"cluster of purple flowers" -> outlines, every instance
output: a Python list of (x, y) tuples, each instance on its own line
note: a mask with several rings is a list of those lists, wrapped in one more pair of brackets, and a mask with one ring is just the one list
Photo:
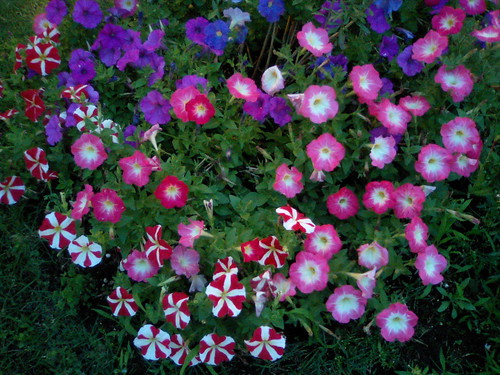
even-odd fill
[(292, 118), (292, 109), (289, 107), (284, 98), (271, 96), (259, 90), (259, 98), (254, 102), (247, 101), (243, 106), (243, 111), (253, 117), (256, 121), (263, 122), (269, 115), (277, 125), (283, 126), (290, 122)]

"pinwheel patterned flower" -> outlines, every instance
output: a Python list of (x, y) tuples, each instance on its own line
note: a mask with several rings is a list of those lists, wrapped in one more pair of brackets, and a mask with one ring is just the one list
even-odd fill
[(235, 354), (234, 352), (235, 344), (234, 339), (228, 336), (220, 336), (214, 333), (212, 333), (205, 336), (201, 339), (200, 344), (199, 355), (201, 362), (211, 365), (218, 365), (223, 362), (231, 361)]
[(245, 340), (245, 344), (250, 353), (254, 357), (264, 359), (264, 360), (275, 361), (283, 356), (286, 343), (286, 338), (271, 327), (265, 326), (260, 326), (255, 330), (251, 339), (249, 340)]
[(25, 191), (25, 187), (24, 183), (20, 177), (16, 176), (12, 176), (7, 178), (2, 182), (0, 182), (0, 203), (11, 205), (19, 201), (23, 195)]
[[(181, 366), (183, 365), (190, 351), (189, 347), (180, 334), (175, 334), (170, 336), (170, 345), (171, 353), (169, 357), (176, 365)], [(200, 363), (199, 357), (195, 356), (190, 363), (190, 367)]]
[(68, 251), (72, 259), (73, 263), (85, 268), (88, 267), (93, 267), (100, 263), (102, 259), (102, 247), (98, 244), (91, 241), (86, 236), (82, 235), (71, 242), (68, 247)]
[(276, 211), (283, 219), (283, 225), (285, 229), (289, 230), (300, 231), (304, 233), (312, 233), (315, 228), (315, 224), (308, 218), (303, 214), (299, 212), (295, 209), (288, 205), (289, 206), (285, 206), (277, 208)]
[(39, 236), (47, 240), (51, 248), (58, 250), (65, 248), (76, 238), (76, 228), (74, 220), (67, 216), (58, 212), (52, 212), (46, 215), (39, 229)]
[(216, 263), (213, 276), (213, 280), (220, 278), (230, 278), (234, 275), (235, 277), (238, 273), (238, 269), (236, 264), (231, 256), (222, 259), (218, 259)]
[(212, 311), (215, 316), (221, 318), (227, 315), (231, 317), (235, 317), (239, 315), (243, 307), (243, 303), (246, 299), (246, 294), (245, 287), (238, 280), (237, 276), (234, 275), (230, 277), (220, 277), (212, 281), (207, 287), (205, 292), (208, 297), (213, 303), (213, 307)]
[(114, 316), (134, 316), (138, 310), (138, 306), (133, 297), (125, 288), (121, 287), (117, 287), (107, 298), (108, 303), (111, 309)]
[(146, 242), (144, 245), (144, 250), (147, 256), (151, 261), (155, 262), (158, 267), (162, 267), (165, 260), (167, 260), (171, 257), (172, 253), (172, 248), (166, 241), (162, 239), (162, 229), (161, 225), (157, 225), (153, 227), (146, 227)]
[(411, 311), (410, 311), (406, 305), (399, 303), (394, 303), (377, 315), (376, 320), (377, 326), (381, 328), (382, 337), (386, 340), (390, 342), (397, 340), (401, 342), (408, 341), (414, 334), (414, 328), (418, 321), (418, 317)]
[(170, 346), (170, 335), (167, 333), (150, 324), (145, 324), (138, 332), (137, 336), (133, 341), (135, 346), (140, 350), (143, 357), (149, 360), (157, 360), (169, 357), (171, 351)]
[(283, 267), (288, 256), (288, 251), (284, 250), (276, 236), (269, 236), (259, 241), (259, 245), (262, 250), (261, 256), (258, 261), (262, 266), (268, 265), (272, 265), (277, 268)]
[(179, 292), (173, 292), (165, 295), (162, 300), (162, 305), (166, 320), (172, 324), (178, 329), (185, 329), (190, 321), (190, 313), (188, 305), (188, 301), (189, 297), (185, 293)]

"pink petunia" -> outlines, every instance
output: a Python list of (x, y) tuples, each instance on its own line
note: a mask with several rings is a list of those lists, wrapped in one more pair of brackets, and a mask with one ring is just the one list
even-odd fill
[(367, 100), (373, 100), (377, 99), (379, 92), (383, 85), (379, 73), (375, 69), (372, 64), (368, 64), (360, 66), (354, 66), (352, 70), (349, 75), (349, 78), (352, 82), (354, 91), (360, 99)]
[(328, 196), (327, 201), (327, 206), (329, 213), (335, 216), (340, 220), (344, 220), (356, 215), (359, 209), (359, 203), (357, 198), (353, 191), (345, 187), (343, 187), (337, 192)]
[(211, 365), (218, 365), (223, 362), (231, 361), (235, 354), (234, 349), (236, 344), (233, 338), (226, 336), (220, 336), (214, 333), (205, 335), (200, 341), (199, 347), (199, 355), (201, 362)]
[[(186, 359), (190, 352), (188, 345), (184, 340), (180, 334), (173, 334), (170, 338), (170, 345), (171, 353), (169, 357), (176, 365), (181, 366), (183, 365)], [(190, 361), (190, 367), (200, 363), (198, 355), (196, 356)]]
[(307, 22), (297, 34), (297, 38), (300, 46), (306, 49), (310, 52), (316, 57), (319, 57), (332, 51), (333, 45), (329, 42), (329, 38), (328, 33), (325, 29), (321, 28), (316, 28), (312, 22)]
[(395, 139), (391, 136), (387, 137), (379, 136), (374, 139), (374, 143), (370, 145), (371, 149), (370, 153), (371, 163), (374, 166), (378, 168), (383, 169), (386, 164), (390, 164), (394, 159), (397, 153), (395, 147), (396, 143)]
[(68, 251), (70, 255), (73, 262), (74, 263), (84, 268), (89, 267), (94, 267), (102, 261), (102, 246), (89, 240), (87, 236), (82, 235), (71, 242), (68, 247)]
[(377, 326), (381, 328), (381, 334), (384, 339), (390, 342), (397, 340), (401, 342), (408, 341), (414, 334), (414, 328), (418, 321), (418, 317), (411, 311), (410, 311), (406, 305), (399, 303), (392, 304), (377, 315), (376, 320)]
[(7, 177), (4, 181), (0, 182), (0, 203), (10, 205), (14, 204), (20, 200), (23, 195), (25, 191), (25, 187), (24, 183), (20, 177), (16, 176), (10, 176), (12, 177)]
[(277, 273), (273, 275), (272, 279), (269, 284), (271, 293), (275, 298), (279, 298), (280, 303), (281, 302), (285, 301), (287, 296), (295, 296), (296, 292), (296, 286), (294, 282), (290, 278), (286, 278), (283, 274)]
[(157, 199), (159, 199), (161, 204), (166, 208), (182, 207), (186, 204), (189, 190), (187, 185), (176, 177), (174, 176), (166, 176), (162, 181), (155, 190), (154, 194)]
[(245, 287), (238, 280), (237, 276), (233, 275), (230, 277), (220, 277), (212, 281), (207, 287), (205, 291), (208, 298), (212, 301), (213, 305), (212, 313), (216, 316), (221, 318), (227, 315), (231, 317), (235, 317), (239, 315), (243, 308), (243, 303), (246, 299), (246, 294)]
[(364, 314), (367, 301), (362, 295), (361, 291), (355, 289), (350, 285), (345, 285), (340, 287), (335, 288), (334, 293), (330, 295), (326, 303), (327, 310), (331, 312), (334, 319), (340, 323), (349, 323), (350, 320), (355, 320), (359, 318)]
[(146, 227), (146, 235), (147, 239), (144, 245), (144, 251), (149, 260), (155, 263), (159, 267), (163, 267), (164, 261), (170, 259), (173, 249), (166, 241), (162, 239), (162, 229), (161, 225), (157, 225), (153, 227)]
[(288, 251), (283, 248), (280, 243), (278, 239), (274, 236), (269, 236), (259, 241), (259, 245), (262, 250), (261, 256), (258, 261), (262, 266), (268, 265), (272, 265), (277, 268), (283, 267), (288, 256)]
[(244, 341), (247, 349), (253, 357), (271, 361), (275, 361), (283, 356), (286, 343), (286, 340), (284, 336), (276, 332), (273, 328), (266, 326), (260, 326), (255, 330), (251, 339)]
[(134, 316), (138, 310), (138, 306), (133, 297), (125, 288), (121, 287), (117, 287), (107, 298), (108, 303), (111, 309), (114, 316)]
[(337, 141), (335, 137), (328, 133), (325, 133), (320, 136), (308, 144), (306, 148), (306, 152), (309, 157), (312, 160), (313, 166), (316, 170), (320, 170), (330, 172), (334, 170), (338, 166), (345, 155), (345, 149), (343, 145)]
[(473, 144), (480, 142), (480, 136), (475, 123), (472, 119), (465, 117), (456, 117), (456, 118), (442, 125), (440, 132), (444, 145), (450, 152), (467, 153), (472, 150)]
[(308, 234), (304, 243), (304, 250), (308, 252), (328, 260), (332, 258), (332, 256), (340, 251), (342, 247), (342, 243), (333, 225), (329, 224), (318, 226), (316, 226), (314, 232)]
[(430, 144), (423, 147), (419, 152), (418, 159), (415, 163), (415, 170), (421, 174), (426, 181), (432, 183), (432, 182), (444, 180), (448, 177), (451, 170), (450, 165), (452, 157), (450, 151), (435, 144)]
[(256, 262), (261, 258), (264, 253), (265, 250), (261, 248), (259, 237), (241, 244), (240, 247), (242, 254), (243, 254), (244, 262), (256, 261)]
[(180, 223), (178, 226), (178, 233), (180, 237), (179, 243), (184, 246), (189, 247), (193, 247), (194, 241), (202, 235), (204, 230), (204, 221), (196, 221), (189, 219), (190, 224), (186, 224)]
[(284, 195), (288, 198), (292, 198), (302, 191), (303, 187), (301, 180), (303, 176), (295, 167), (288, 168), (288, 166), (283, 163), (276, 170), (276, 175), (275, 182), (273, 185), (273, 189)]
[(412, 218), (410, 223), (406, 226), (405, 231), (405, 237), (409, 243), (410, 249), (413, 253), (418, 253), (423, 250), (427, 247), (428, 232), (428, 228), (427, 226), (420, 217), (417, 216)]
[(377, 268), (372, 269), (359, 275), (356, 282), (358, 287), (362, 293), (362, 297), (368, 299), (372, 298), (374, 289), (376, 285), (376, 274)]
[(378, 214), (383, 214), (394, 206), (394, 201), (393, 199), (394, 187), (391, 181), (372, 181), (366, 185), (365, 192), (362, 199), (364, 205), (367, 208)]
[(479, 166), (479, 160), (471, 158), (463, 154), (458, 153), (452, 155), (452, 159), (450, 165), (451, 171), (456, 173), (461, 176), (465, 177), (469, 177), (474, 171), (476, 171)]
[(175, 292), (173, 293), (169, 293), (163, 296), (162, 303), (163, 310), (165, 315), (165, 319), (172, 324), (178, 329), (185, 329), (189, 323), (191, 314), (188, 305), (188, 301), (189, 297), (185, 293), (179, 292)]
[(327, 260), (305, 251), (301, 251), (296, 255), (295, 262), (290, 266), (289, 273), (291, 279), (297, 287), (302, 293), (308, 294), (314, 291), (320, 291), (326, 288), (328, 281), (328, 274), (330, 270)]
[(243, 77), (240, 73), (234, 73), (231, 77), (227, 79), (227, 86), (229, 91), (234, 97), (243, 99), (249, 102), (255, 102), (259, 97), (259, 91), (255, 83), (251, 78), (247, 78)]
[(263, 74), (261, 80), (262, 90), (268, 94), (272, 96), (277, 92), (284, 88), (284, 79), (281, 72), (277, 66), (273, 66), (266, 69)]
[(314, 231), (315, 225), (312, 221), (303, 214), (299, 212), (295, 209), (288, 205), (276, 209), (276, 213), (283, 218), (283, 225), (286, 230), (300, 231), (304, 233), (311, 233)]
[(98, 221), (108, 221), (112, 223), (116, 223), (120, 221), (122, 213), (125, 211), (125, 206), (122, 200), (118, 195), (115, 190), (111, 189), (102, 189), (101, 192), (94, 194), (91, 199), (94, 215)]
[(338, 103), (336, 100), (336, 94), (334, 89), (329, 86), (325, 86), (311, 85), (305, 90), (299, 114), (307, 118), (312, 122), (318, 124), (324, 123), (326, 121), (335, 117), (338, 111)]
[(231, 256), (222, 259), (218, 259), (215, 265), (215, 267), (213, 275), (213, 280), (217, 279), (221, 277), (231, 277), (238, 274), (238, 269), (236, 264)]
[(76, 228), (74, 220), (67, 216), (58, 212), (52, 212), (47, 214), (42, 222), (38, 232), (40, 237), (48, 240), (50, 247), (57, 250), (62, 249), (69, 245), (76, 237)]
[(370, 244), (364, 244), (360, 246), (357, 250), (358, 254), (358, 264), (365, 267), (370, 269), (375, 268), (379, 269), (384, 266), (388, 265), (389, 257), (388, 250), (379, 244), (379, 243), (375, 241)]
[(486, 11), (486, 1), (484, 0), (459, 0), (460, 5), (465, 11), (468, 15), (475, 15), (483, 13)]
[(93, 134), (82, 134), (78, 140), (71, 146), (71, 152), (74, 156), (75, 162), (79, 167), (94, 170), (102, 164), (108, 157), (101, 139)]
[(455, 9), (448, 6), (444, 6), (437, 15), (433, 16), (432, 21), (432, 26), (439, 34), (444, 35), (456, 34), (459, 33), (463, 25), (463, 22), (466, 16), (465, 12), (461, 8)]
[(402, 97), (399, 101), (399, 106), (408, 112), (410, 112), (414, 116), (423, 116), (431, 107), (429, 103), (426, 98), (422, 96), (413, 95), (409, 96)]
[(386, 97), (378, 104), (377, 118), (382, 124), (388, 130), (391, 135), (395, 135), (402, 134), (406, 131), (408, 123), (412, 120), (412, 116), (401, 107), (392, 103)]
[(412, 52), (412, 59), (417, 61), (424, 62), (429, 64), (435, 61), (435, 59), (442, 55), (444, 51), (448, 46), (448, 38), (444, 36), (433, 30), (430, 30), (424, 37), (417, 40), (413, 45)]
[(207, 123), (213, 117), (215, 113), (215, 109), (213, 105), (205, 94), (201, 94), (196, 96), (188, 102), (186, 104), (185, 108), (188, 115), (189, 121), (194, 121), (196, 124), (201, 125)]
[(475, 30), (471, 32), (471, 35), (475, 37), (479, 40), (483, 42), (491, 43), (500, 41), (500, 28), (498, 28), (493, 26), (489, 26), (480, 30)]
[(443, 281), (443, 277), (441, 274), (447, 266), (447, 261), (445, 257), (439, 254), (437, 248), (433, 245), (427, 247), (418, 253), (417, 258), (415, 262), (415, 266), (419, 273), (419, 277), (422, 279), (423, 285), (434, 284), (432, 285), (438, 284)]
[(200, 255), (196, 250), (187, 248), (181, 245), (177, 245), (173, 250), (170, 260), (172, 268), (177, 275), (183, 275), (188, 278), (195, 275), (199, 273), (200, 270), (199, 265)]
[(172, 105), (174, 112), (178, 118), (185, 122), (189, 122), (189, 115), (186, 109), (186, 104), (197, 96), (202, 94), (193, 86), (187, 86), (189, 87), (181, 88), (177, 89), (172, 95), (170, 100), (170, 104)]
[(140, 350), (143, 357), (149, 360), (157, 360), (169, 357), (171, 350), (169, 346), (170, 344), (170, 336), (168, 333), (161, 330), (150, 324), (145, 324), (138, 332), (137, 336), (132, 343)]
[(123, 263), (124, 268), (127, 272), (128, 276), (133, 280), (138, 282), (145, 281), (150, 278), (156, 275), (160, 267), (154, 262), (150, 260), (147, 256), (145, 252), (140, 251), (136, 250), (132, 250), (127, 257)]
[(152, 171), (152, 166), (149, 159), (143, 153), (136, 149), (132, 156), (123, 158), (119, 160), (119, 165), (123, 171), (123, 181), (127, 184), (133, 184), (141, 187), (145, 185), (149, 182), (149, 177)]
[(416, 216), (420, 216), (426, 197), (424, 192), (422, 188), (418, 186), (415, 186), (409, 183), (407, 183), (402, 185), (395, 189), (393, 197), (395, 202), (393, 208), (395, 216), (400, 219), (406, 218), (410, 219)]
[(447, 70), (447, 66), (443, 64), (438, 70), (438, 71), (434, 78), (435, 82), (440, 84), (443, 91), (449, 92), (454, 102), (457, 103), (463, 101), (472, 91), (474, 84), (471, 73), (465, 66), (461, 65), (457, 66), (455, 69)]

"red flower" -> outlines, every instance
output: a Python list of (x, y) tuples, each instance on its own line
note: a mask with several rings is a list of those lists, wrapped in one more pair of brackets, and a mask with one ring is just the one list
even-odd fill
[(236, 276), (238, 272), (238, 269), (232, 257), (231, 258), (230, 256), (223, 259), (218, 259), (215, 268), (213, 276), (213, 280), (215, 280), (219, 278), (232, 277), (233, 275)]
[(140, 329), (137, 336), (134, 340), (134, 345), (141, 350), (141, 353), (145, 359), (152, 360), (157, 360), (162, 358), (166, 358), (171, 354), (170, 343), (170, 336), (168, 333), (161, 330), (150, 324), (146, 324)]
[(46, 155), (44, 150), (38, 147), (24, 151), (24, 158), (26, 167), (33, 177), (45, 181), (57, 178), (57, 173), (48, 169), (48, 163), (46, 159)]
[(258, 262), (263, 266), (268, 265), (272, 265), (277, 268), (281, 268), (285, 263), (286, 259), (288, 256), (288, 252), (282, 248), (280, 244), (278, 239), (274, 236), (270, 236), (263, 239), (259, 242), (260, 247), (263, 248), (263, 254), (260, 258)]
[(122, 287), (118, 287), (106, 298), (114, 316), (134, 316), (138, 310), (138, 306), (133, 297), (126, 289)]
[(314, 232), (315, 224), (308, 218), (303, 214), (299, 212), (295, 209), (288, 205), (286, 206), (280, 207), (275, 211), (284, 219), (283, 224), (285, 229), (290, 230), (300, 231), (304, 233), (310, 233)]
[(220, 336), (216, 334), (212, 333), (205, 336), (201, 339), (200, 344), (199, 354), (201, 362), (206, 363), (212, 365), (217, 365), (225, 361), (230, 361), (234, 356), (234, 352), (235, 342), (233, 338), (226, 336)]
[(22, 44), (18, 44), (15, 49), (15, 57), (14, 72), (15, 72), (20, 68), (21, 68), (23, 62), (23, 58), (21, 54), (21, 51), (25, 51), (26, 49), (26, 45)]
[(254, 331), (253, 336), (250, 340), (245, 340), (245, 344), (251, 355), (257, 358), (273, 361), (277, 360), (283, 356), (286, 340), (284, 336), (278, 333), (272, 328), (265, 326), (260, 326)]
[(9, 119), (15, 115), (15, 114), (19, 113), (19, 111), (15, 109), (10, 109), (10, 110), (0, 113), (0, 119), (5, 121), (5, 120)]
[(59, 250), (68, 246), (76, 237), (76, 229), (74, 220), (63, 214), (56, 212), (52, 212), (46, 215), (39, 229), (39, 236), (48, 240), (51, 248)]
[[(180, 366), (184, 364), (186, 358), (189, 354), (190, 350), (186, 343), (180, 334), (173, 334), (170, 339), (170, 345), (171, 353), (169, 357), (176, 365)], [(190, 367), (200, 363), (198, 356), (196, 356), (190, 361)]]
[(212, 118), (215, 113), (215, 108), (209, 100), (206, 95), (202, 94), (196, 96), (187, 103), (185, 108), (188, 115), (189, 121), (193, 121), (197, 124), (201, 125), (206, 123)]
[(29, 89), (31, 90), (26, 90), (20, 93), (26, 103), (25, 110), (25, 114), (31, 121), (36, 122), (38, 118), (42, 115), (45, 110), (45, 105), (39, 94), (39, 90)]
[(89, 130), (85, 128), (86, 122), (85, 120), (90, 120), (96, 127), (98, 124), (98, 110), (96, 106), (92, 105), (81, 105), (74, 111), (73, 116), (75, 120), (77, 129), (83, 132)]
[(0, 203), (11, 205), (19, 201), (25, 191), (25, 187), (24, 183), (20, 177), (16, 176), (12, 176), (7, 178), (2, 182), (0, 182)]
[(166, 176), (156, 189), (154, 193), (155, 197), (160, 200), (160, 203), (166, 208), (183, 207), (186, 203), (189, 190), (187, 185), (174, 176)]
[(33, 48), (26, 49), (26, 61), (28, 68), (33, 70), (39, 74), (45, 76), (60, 65), (61, 61), (57, 48), (53, 45), (49, 43), (37, 43), (33, 45)]
[(61, 92), (61, 98), (64, 98), (69, 99), (73, 101), (78, 101), (84, 99), (84, 100), (89, 97), (87, 90), (88, 85), (79, 85), (75, 86), (71, 86)]
[(220, 318), (228, 315), (232, 317), (238, 316), (242, 309), (242, 305), (246, 298), (246, 294), (245, 287), (238, 280), (237, 276), (228, 277), (220, 277), (214, 280), (207, 286), (206, 291), (207, 296), (214, 304), (212, 311), (214, 315)]
[(172, 253), (172, 248), (166, 241), (162, 239), (162, 229), (161, 225), (157, 225), (153, 227), (146, 227), (147, 240), (144, 246), (145, 252), (147, 256), (151, 261), (155, 261), (159, 267), (163, 267), (163, 262), (171, 257)]
[(243, 254), (243, 256), (244, 262), (257, 261), (261, 258), (265, 251), (264, 250), (260, 245), (260, 241), (258, 237), (254, 239), (241, 244), (240, 247)]
[(188, 301), (189, 297), (184, 293), (178, 292), (167, 294), (163, 297), (162, 303), (163, 309), (166, 320), (174, 325), (178, 329), (185, 329), (190, 321), (190, 312), (188, 306)]

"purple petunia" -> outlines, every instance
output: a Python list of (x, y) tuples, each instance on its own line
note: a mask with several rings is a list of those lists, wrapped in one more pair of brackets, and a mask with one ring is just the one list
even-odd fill
[(403, 71), (407, 76), (413, 76), (417, 74), (423, 70), (424, 66), (421, 62), (412, 59), (413, 50), (412, 52), (412, 46), (407, 46), (398, 56), (396, 61)]
[(103, 17), (103, 14), (97, 2), (93, 0), (78, 0), (74, 7), (73, 13), (73, 17), (74, 21), (80, 24), (85, 28), (92, 29), (96, 27), (101, 21)]
[(223, 51), (228, 41), (229, 34), (230, 30), (228, 24), (222, 20), (218, 20), (209, 24), (204, 28), (205, 36), (204, 43), (214, 50)]
[(258, 99), (254, 102), (246, 102), (243, 106), (243, 111), (246, 113), (251, 115), (256, 121), (263, 122), (269, 113), (270, 109), (270, 95), (266, 94), (259, 90), (260, 95)]
[(130, 136), (132, 138), (137, 128), (137, 127), (133, 125), (129, 125), (124, 129), (123, 134), (125, 144), (127, 144), (135, 148), (139, 147), (138, 146), (138, 142), (132, 141), (133, 140), (128, 140)]
[(394, 92), (393, 88), (393, 84), (391, 80), (387, 78), (383, 77), (385, 78), (381, 78), (382, 84), (383, 84), (381, 90), (380, 88), (379, 96), (383, 96), (385, 94), (393, 94)]
[(374, 3), (377, 7), (383, 10), (385, 14), (391, 16), (392, 12), (394, 11), (398, 11), (402, 5), (403, 1), (404, 0), (375, 0)]
[(96, 73), (94, 64), (92, 60), (87, 60), (89, 61), (81, 62), (78, 66), (71, 70), (71, 78), (74, 83), (78, 85), (81, 84), (86, 84), (95, 77)]
[(337, 55), (327, 56), (329, 57), (322, 56), (317, 59), (314, 65), (314, 67), (322, 65), (327, 59), (329, 61), (323, 65), (321, 69), (316, 72), (317, 76), (322, 79), (325, 79), (325, 74), (324, 76), (323, 71), (328, 72), (333, 78), (334, 74), (333, 67), (337, 66), (342, 68), (343, 71), (347, 72), (348, 66), (348, 58), (344, 55), (341, 54)]
[(170, 121), (170, 116), (169, 111), (171, 106), (168, 100), (164, 98), (160, 92), (156, 90), (153, 90), (146, 95), (140, 102), (140, 107), (145, 116), (146, 120), (152, 125), (157, 124), (165, 124)]
[(68, 64), (71, 70), (76, 69), (79, 65), (88, 61), (92, 59), (93, 55), (88, 51), (86, 51), (82, 49), (76, 49), (71, 52), (70, 60), (69, 58)]
[(258, 10), (261, 15), (270, 23), (277, 22), (285, 10), (285, 6), (283, 0), (259, 0)]
[(45, 131), (47, 139), (47, 143), (52, 146), (56, 145), (62, 138), (62, 130), (60, 125), (59, 116), (57, 115), (53, 115), (45, 127)]
[(369, 23), (372, 30), (380, 34), (384, 33), (390, 29), (390, 25), (385, 18), (384, 11), (376, 6), (375, 4), (372, 4), (366, 11), (367, 20)]
[(205, 31), (205, 27), (209, 24), (208, 20), (202, 17), (196, 17), (198, 18), (191, 19), (185, 24), (187, 38), (193, 42), (200, 45), (205, 45), (204, 41), (206, 36)]
[(292, 110), (287, 104), (286, 99), (279, 97), (271, 97), (269, 100), (269, 114), (273, 119), (275, 123), (282, 127), (288, 123), (292, 120), (292, 115), (291, 117)]
[(45, 9), (47, 20), (56, 25), (60, 24), (67, 13), (67, 9), (66, 4), (63, 0), (51, 0), (47, 5)]
[(390, 35), (392, 36), (384, 36), (381, 43), (380, 48), (380, 54), (382, 57), (386, 57), (389, 61), (392, 61), (399, 51), (399, 46), (397, 41), (397, 37), (394, 35)]
[(325, 1), (322, 5), (317, 15), (314, 15), (315, 20), (318, 22), (320, 27), (325, 29), (328, 31), (340, 26), (342, 23), (341, 16), (342, 8), (342, 4), (340, 0), (334, 1)]
[(122, 48), (126, 43), (127, 47), (133, 42), (129, 38), (128, 32), (121, 26), (108, 23), (100, 30), (97, 38), (92, 46), (92, 50), (99, 48)]
[(185, 76), (181, 79), (176, 81), (176, 88), (178, 89), (182, 89), (191, 86), (193, 86), (198, 89), (203, 88), (204, 93), (205, 91), (206, 93), (207, 89), (208, 80), (202, 77), (195, 75), (188, 75), (186, 76)]

